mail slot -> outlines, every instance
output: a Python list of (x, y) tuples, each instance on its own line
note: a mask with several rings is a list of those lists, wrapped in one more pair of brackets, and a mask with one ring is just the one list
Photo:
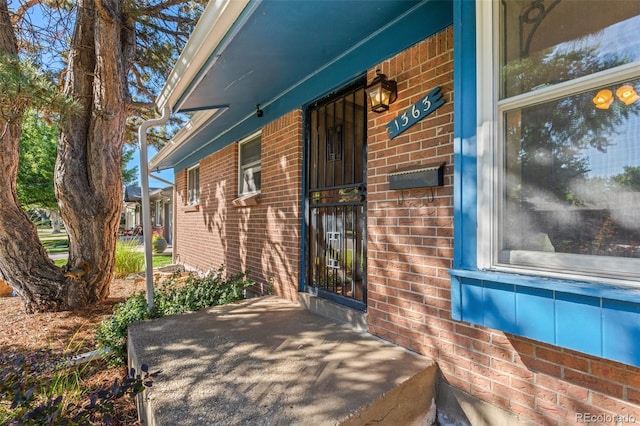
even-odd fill
[(421, 168), (399, 171), (389, 174), (389, 189), (394, 190), (399, 190), (413, 188), (443, 186), (444, 167), (445, 163), (443, 161), (442, 163), (432, 164)]

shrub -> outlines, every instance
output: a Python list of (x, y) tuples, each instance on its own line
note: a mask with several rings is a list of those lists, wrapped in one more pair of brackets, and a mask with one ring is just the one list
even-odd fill
[(131, 297), (124, 302), (114, 306), (114, 311), (112, 316), (104, 320), (96, 332), (96, 339), (100, 348), (109, 348), (110, 352), (106, 356), (108, 362), (112, 367), (126, 363), (126, 345), (128, 325), (134, 322), (150, 318), (156, 318), (168, 315), (199, 310), (207, 307), (232, 303), (242, 299), (246, 288), (254, 284), (244, 272), (225, 277), (225, 269), (222, 265), (218, 270), (201, 277), (191, 274), (184, 278), (178, 273), (164, 281), (154, 293), (154, 310), (149, 316), (147, 303), (144, 294), (138, 294)]
[(167, 242), (162, 235), (156, 234), (155, 233), (152, 237), (152, 247), (153, 253), (157, 254), (162, 253), (166, 250), (167, 246)]
[(144, 253), (138, 250), (138, 244), (134, 241), (118, 241), (116, 245), (115, 262), (115, 274), (116, 278), (121, 278), (133, 273), (138, 272), (144, 269)]
[(180, 278), (177, 274), (162, 283), (160, 287), (155, 293), (154, 298), (155, 302), (153, 315), (157, 317), (179, 313), (199, 310), (210, 306), (221, 305), (235, 302), (244, 298), (244, 290), (253, 284), (243, 272), (225, 278), (225, 269), (222, 265), (218, 270), (201, 277), (190, 274), (186, 279)]
[(112, 350), (104, 356), (110, 366), (115, 366), (124, 364), (126, 360), (126, 352), (127, 330), (129, 324), (138, 321), (149, 318), (146, 299), (143, 293), (131, 296), (124, 302), (116, 304), (113, 310), (113, 314), (102, 322), (101, 326), (96, 329), (96, 340), (100, 348), (109, 348)]

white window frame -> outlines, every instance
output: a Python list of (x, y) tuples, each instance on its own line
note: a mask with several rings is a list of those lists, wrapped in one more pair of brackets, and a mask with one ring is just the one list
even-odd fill
[(238, 196), (242, 196), (261, 193), (261, 187), (256, 189), (255, 191), (244, 191), (244, 172), (246, 169), (250, 169), (254, 172), (259, 171), (261, 172), (261, 152), (259, 160), (243, 165), (242, 162), (242, 145), (253, 142), (258, 139), (260, 146), (262, 142), (261, 137), (261, 130), (255, 133), (238, 142)]
[[(191, 167), (187, 169), (187, 205), (195, 205), (199, 204), (200, 200), (200, 168), (199, 163), (198, 165)], [(194, 185), (194, 177), (197, 172), (197, 179)], [(195, 190), (195, 194), (193, 193)]]
[(500, 76), (498, 60), (500, 30), (499, 3), (495, 1), (476, 2), (477, 43), (476, 48), (477, 76), (477, 150), (478, 172), (477, 215), (478, 219), (477, 260), (480, 269), (585, 281), (596, 281), (600, 283), (638, 287), (637, 272), (640, 268), (640, 259), (520, 250), (513, 250), (508, 253), (500, 253), (500, 220), (503, 204), (500, 190), (503, 184), (504, 155), (503, 118), (507, 111), (596, 88), (603, 85), (640, 78), (640, 61), (628, 64), (512, 97), (499, 100)]

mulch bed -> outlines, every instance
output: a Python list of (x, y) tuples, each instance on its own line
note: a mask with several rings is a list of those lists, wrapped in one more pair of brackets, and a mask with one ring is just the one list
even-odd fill
[[(94, 330), (103, 319), (111, 315), (113, 307), (116, 303), (123, 301), (130, 295), (144, 291), (144, 282), (120, 279), (112, 281), (109, 299), (98, 305), (70, 312), (26, 314), (21, 299), (17, 297), (0, 297), (0, 370), (20, 358), (35, 359), (46, 357), (71, 356), (91, 351), (96, 349)], [(98, 389), (110, 386), (116, 377), (123, 378), (126, 372), (125, 367), (109, 369), (99, 361), (94, 361), (95, 366), (86, 370), (90, 373), (84, 378), (87, 388)], [(113, 425), (138, 425), (137, 416), (134, 402), (126, 397), (116, 405), (116, 416)]]

